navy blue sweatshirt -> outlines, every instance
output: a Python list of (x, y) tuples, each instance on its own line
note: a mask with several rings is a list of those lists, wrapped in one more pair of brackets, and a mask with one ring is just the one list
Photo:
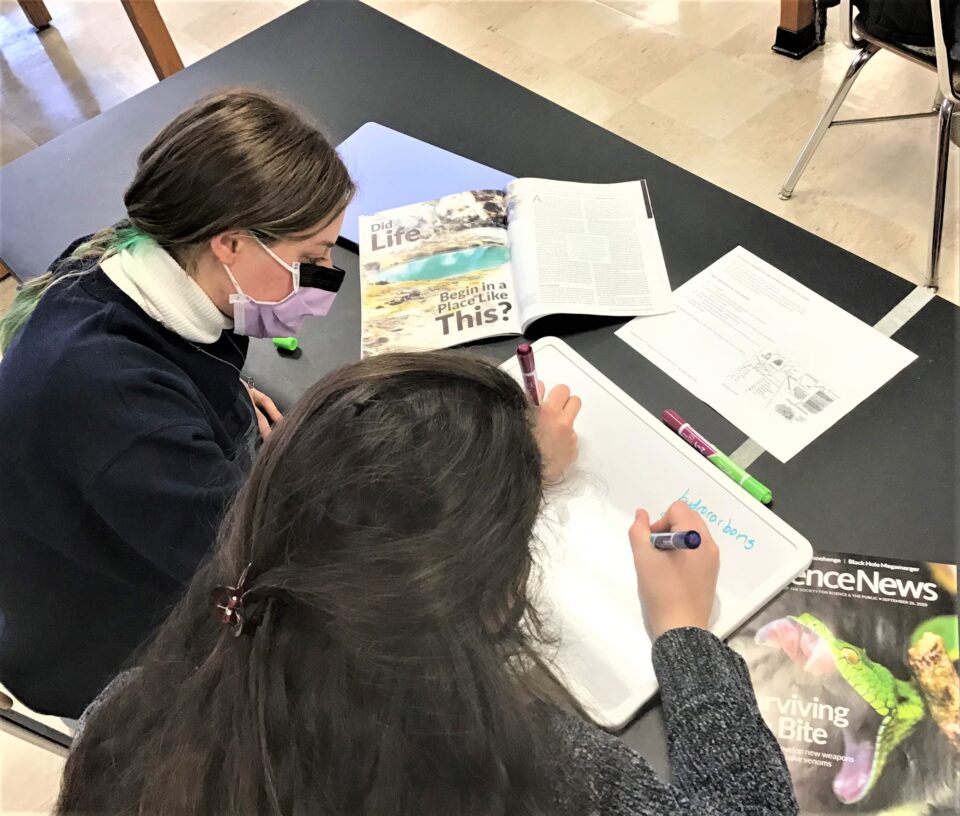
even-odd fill
[(21, 701), (39, 712), (78, 717), (169, 609), (211, 545), (223, 513), (249, 468), (251, 435), (256, 429), (252, 407), (239, 377), (248, 341), (227, 332), (203, 350), (154, 321), (94, 264), (61, 263), (57, 275), (86, 270), (80, 277), (58, 283), (48, 290), (0, 363), (0, 679)]

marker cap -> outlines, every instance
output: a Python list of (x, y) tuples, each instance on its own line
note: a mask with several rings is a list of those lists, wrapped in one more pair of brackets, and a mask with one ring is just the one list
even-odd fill
[(764, 504), (769, 504), (772, 500), (772, 491), (752, 476), (748, 476), (742, 483), (742, 487), (751, 495)]

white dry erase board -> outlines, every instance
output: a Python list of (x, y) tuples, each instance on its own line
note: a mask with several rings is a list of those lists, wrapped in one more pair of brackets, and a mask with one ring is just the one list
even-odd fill
[[(672, 502), (681, 498), (701, 513), (721, 551), (721, 568), (711, 628), (720, 638), (728, 636), (809, 565), (813, 554), (809, 542), (728, 478), (560, 339), (550, 337), (533, 344), (538, 377), (549, 386), (564, 382), (584, 401), (576, 424), (580, 458), (563, 484), (548, 491), (543, 517), (537, 528), (539, 559), (532, 584), (536, 605), (550, 632), (560, 637), (554, 663), (565, 685), (601, 726), (620, 729), (658, 689), (651, 661), (651, 643), (645, 630), (638, 599), (635, 572), (627, 534), (637, 507), (644, 507), (655, 520)], [(501, 366), (519, 380), (518, 362), (513, 358)]]

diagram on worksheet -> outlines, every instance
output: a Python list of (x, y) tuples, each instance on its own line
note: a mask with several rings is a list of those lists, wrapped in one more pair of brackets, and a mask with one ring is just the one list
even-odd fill
[(730, 372), (723, 382), (722, 386), (737, 395), (757, 399), (786, 421), (801, 423), (829, 408), (838, 398), (837, 394), (810, 372), (775, 349), (766, 349), (750, 358)]

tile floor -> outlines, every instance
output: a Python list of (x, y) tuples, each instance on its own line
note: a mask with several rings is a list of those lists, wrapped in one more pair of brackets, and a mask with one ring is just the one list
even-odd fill
[[(852, 56), (838, 41), (836, 19), (831, 17), (826, 46), (798, 62), (772, 54), (770, 46), (778, 19), (778, 0), (567, 0), (411, 2), (407, 0), (367, 0), (371, 5), (509, 78), (685, 168), (914, 282), (924, 276), (931, 201), (933, 121), (922, 120), (837, 129), (828, 135), (789, 203), (776, 195), (796, 155)], [(13, 0), (0, 0), (0, 164), (6, 163), (154, 83), (154, 75), (119, 3), (82, 0), (48, 0), (54, 26), (38, 36)], [(158, 5), (187, 66), (299, 4), (299, 0), (232, 2), (159, 0)], [(0, 814), (48, 814), (54, 800), (63, 758), (0, 729)], [(934, 98), (933, 73), (881, 52), (864, 71), (847, 100), (848, 115), (863, 116), (924, 110)], [(960, 158), (952, 147), (941, 295), (957, 303), (960, 272), (958, 217)], [(11, 280), (0, 282), (0, 313), (6, 308), (14, 288)]]

